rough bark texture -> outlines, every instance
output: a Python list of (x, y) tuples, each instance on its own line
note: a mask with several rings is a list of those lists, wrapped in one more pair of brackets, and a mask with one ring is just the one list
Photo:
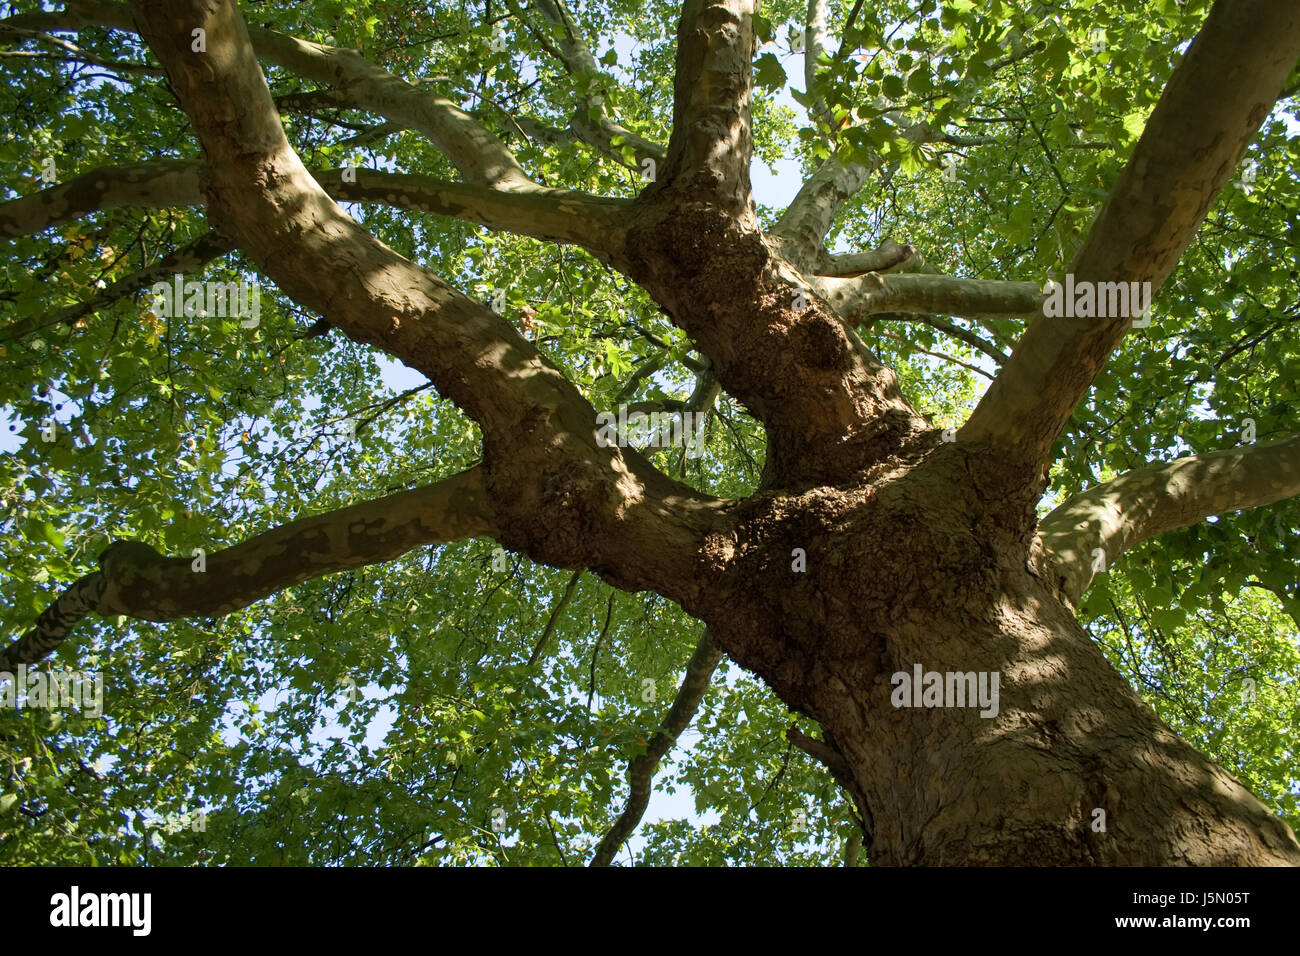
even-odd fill
[[(0, 665), (34, 660), (52, 650), (82, 615), (120, 613), (152, 620), (224, 612), (308, 577), (392, 556), (419, 544), (483, 532), (549, 565), (589, 569), (620, 588), (658, 590), (709, 625), (677, 701), (645, 757), (633, 761), (628, 812), (603, 843), (598, 861), (608, 862), (641, 814), (654, 767), (697, 705), (721, 650), (822, 726), (823, 738), (796, 741), (824, 762), (857, 803), (870, 864), (1300, 864), (1297, 838), (1239, 783), (1168, 730), (1091, 644), (1071, 611), (1083, 583), (1072, 557), (1104, 509), (1115, 514), (1096, 527), (1117, 548), (1223, 508), (1249, 507), (1296, 493), (1294, 440), (1261, 456), (1286, 472), (1284, 483), (1244, 481), (1216, 456), (1113, 482), (1036, 527), (1046, 450), (1127, 327), (1126, 321), (1037, 320), (956, 442), (945, 441), (902, 396), (895, 375), (864, 348), (852, 324), (883, 311), (985, 316), (1037, 309), (1038, 285), (878, 272), (925, 265), (913, 249), (896, 245), (831, 261), (821, 244), (838, 208), (869, 174), (828, 164), (812, 178), (770, 236), (761, 232), (750, 193), (750, 65), (755, 49), (752, 0), (686, 0), (680, 21), (673, 133), (658, 178), (630, 204), (537, 187), (498, 139), (463, 112), (342, 51), (247, 27), (230, 2), (137, 0), (131, 13), (118, 4), (76, 0), (65, 11), (15, 18), (47, 30), (98, 24), (140, 31), (161, 63), (203, 146), (203, 176), (174, 165), (114, 177), (90, 175), (0, 209), (0, 233), (21, 235), (83, 207), (204, 200), (212, 223), (287, 294), (345, 333), (418, 369), (483, 428), (482, 466), (423, 490), (291, 524), (211, 557), (201, 585), (186, 558), (166, 560), (142, 545), (117, 545), (0, 658)], [(413, 205), (587, 246), (646, 289), (711, 362), (698, 390), (711, 404), (719, 386), (744, 403), (767, 429), (767, 462), (759, 492), (741, 502), (713, 499), (667, 478), (636, 453), (595, 442), (595, 413), (575, 387), (507, 322), (385, 246), (342, 213), (288, 145), (255, 55), (328, 85), (338, 97), (426, 135), (448, 154), (466, 181), (457, 185), (366, 175), (350, 196)], [(1300, 10), (1273, 0), (1220, 1), (1184, 59), (1073, 267), (1081, 279), (1161, 282), (1168, 275), (1300, 53)], [(923, 671), (999, 675), (998, 707), (894, 707), (892, 676)], [(542, 0), (541, 15), (566, 30), (559, 55), (567, 69), (583, 69), (591, 58), (559, 0)], [(605, 148), (621, 128), (602, 112), (585, 133)], [(1210, 490), (1187, 494), (1179, 476), (1191, 469)], [(207, 53), (190, 52), (190, 33), (207, 30)], [(818, 36), (824, 8), (814, 1), (808, 23)]]
[[(1168, 730), (1110, 666), (1054, 589), (1043, 553), (1004, 528), (973, 480), (968, 452), (950, 443), (864, 489), (816, 489), (801, 496), (775, 495), (748, 505), (732, 536), (716, 541), (716, 560), (729, 584), (717, 607), (699, 610), (731, 658), (762, 676), (789, 705), (821, 722), (825, 740), (851, 770), (850, 788), (867, 822), (871, 865), (935, 864), (1156, 865), (1296, 864), (1300, 847), (1288, 829), (1239, 783)], [(972, 707), (897, 708), (891, 704), (891, 676), (919, 665), (926, 671), (1000, 673), (1000, 698), (997, 716), (985, 717)], [(807, 550), (807, 572), (791, 571), (793, 548)], [(1106, 832), (1093, 830), (1097, 810), (1105, 810)]]

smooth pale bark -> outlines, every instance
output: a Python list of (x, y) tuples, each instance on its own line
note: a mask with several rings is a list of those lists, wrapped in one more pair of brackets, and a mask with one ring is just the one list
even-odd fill
[(32, 664), (53, 652), (76, 623), (89, 614), (122, 615), (142, 620), (169, 621), (184, 617), (222, 616), (303, 581), (344, 570), (391, 560), (417, 547), (493, 533), (496, 529), (480, 469), (472, 469), (436, 483), (318, 515), (296, 519), (234, 546), (204, 553), (205, 570), (194, 570), (195, 555), (168, 559), (140, 541), (122, 541), (108, 547), (99, 559), (100, 569), (81, 578), (62, 593), (38, 619), (31, 630), (0, 653), (0, 671), (11, 671), (19, 664)]
[[(623, 163), (622, 148), (631, 147), (636, 157), (635, 167), (640, 171), (644, 160), (649, 158), (659, 165), (666, 160), (666, 149), (633, 132), (609, 115), (604, 98), (598, 91), (580, 97), (570, 122), (570, 127), (579, 138)], [(600, 68), (581, 35), (567, 5), (560, 0), (537, 0), (535, 6), (546, 20), (560, 26), (562, 34), (557, 47), (552, 45), (547, 34), (535, 29), (533, 34), (556, 55), (569, 73), (595, 75), (600, 74)], [(527, 14), (515, 0), (508, 0), (512, 13), (528, 24)]]
[(1076, 604), (1093, 578), (1097, 548), (1104, 564), (1107, 568), (1125, 552), (1155, 535), (1202, 521), (1205, 517), (1258, 507), (1300, 495), (1300, 436), (1294, 435), (1280, 440), (1232, 448), (1139, 468), (1073, 496), (1045, 517), (1039, 525), (1039, 538), (1062, 578), (1061, 591)]
[[(1300, 56), (1300, 4), (1261, 0), (1220, 1), (1213, 7), (1203, 27), (1175, 69), (1136, 146), (1068, 271), (1080, 282), (1150, 282), (1153, 297), (1174, 268), (1223, 185), (1231, 178), (1245, 149), (1268, 114)], [(1057, 436), (1136, 316), (1100, 319), (1039, 316), (1031, 323), (1006, 366), (959, 433), (959, 441), (983, 447), (1004, 466), (1018, 466), (1035, 481), (1024, 483), (1029, 497), (1036, 497), (1043, 485), (1039, 473)]]
[(911, 244), (900, 244), (891, 239), (886, 239), (877, 249), (829, 257), (818, 272), (824, 276), (848, 278), (872, 272), (886, 272), (901, 268), (917, 255), (917, 250)]
[[(580, 245), (604, 260), (618, 247), (629, 202), (568, 190), (530, 185), (507, 191), (474, 184), (445, 182), (431, 177), (357, 168), (309, 171), (332, 198), (344, 202), (374, 202), (408, 210), (452, 217), (536, 238)], [(162, 160), (94, 169), (71, 180), (0, 204), (0, 238), (30, 235), (96, 211), (117, 208), (173, 208), (203, 204), (204, 197), (200, 184), (201, 163), (193, 160)]]
[[(809, 0), (805, 20), (804, 47), (804, 70), (805, 92), (812, 95), (817, 76), (821, 69), (820, 59), (827, 51), (827, 22), (829, 10), (828, 0)], [(809, 110), (811, 116), (817, 117), (825, 112), (825, 101), (819, 97), (814, 99)]]
[(876, 167), (868, 167), (858, 163), (842, 164), (833, 156), (823, 162), (814, 174), (806, 180), (772, 229), (773, 234), (791, 242), (790, 257), (806, 271), (820, 271), (825, 259), (823, 239), (846, 200), (862, 188)]
[[(856, 271), (840, 271), (839, 260), (851, 260), (851, 256), (828, 256), (823, 241), (845, 202), (859, 191), (884, 164), (883, 157), (873, 152), (866, 163), (852, 162), (843, 165), (835, 156), (829, 157), (803, 184), (772, 230), (773, 236), (782, 241), (786, 257), (804, 271), (827, 275), (852, 275), (875, 270), (870, 267), (857, 269), (855, 262), (846, 267)], [(883, 115), (898, 127), (904, 137), (914, 143), (942, 142), (964, 146), (984, 145), (995, 141), (988, 137), (960, 137), (945, 133), (925, 121), (916, 122), (893, 110)], [(807, 20), (810, 46), (824, 53), (826, 44), (824, 33), (826, 13), (821, 0), (809, 0)], [(805, 58), (805, 87), (810, 90), (816, 73), (816, 56), (810, 53)], [(994, 64), (987, 76), (991, 77), (1004, 67), (1039, 49), (1041, 46)], [(959, 95), (969, 98), (979, 91), (987, 79), (978, 82), (967, 79)], [(826, 105), (818, 99), (808, 111), (814, 122), (822, 117)], [(858, 2), (849, 13), (849, 22), (855, 18), (861, 6)], [(841, 58), (846, 52), (842, 45), (835, 58)], [(876, 100), (883, 109), (884, 100)]]
[(1032, 282), (969, 279), (940, 275), (881, 274), (872, 272), (853, 278), (810, 276), (811, 286), (846, 318), (857, 324), (875, 314), (891, 312), (930, 313), (963, 317), (1009, 317), (1022, 316), (1040, 310), (1043, 292)]

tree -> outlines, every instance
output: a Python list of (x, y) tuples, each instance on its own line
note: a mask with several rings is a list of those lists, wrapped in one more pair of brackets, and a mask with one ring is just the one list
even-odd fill
[[(641, 860), (930, 864), (1300, 864), (1294, 748), (1300, 450), (1296, 296), (1299, 8), (1269, 0), (1111, 0), (1016, 7), (1000, 0), (806, 4), (711, 0), (642, 4), (309, 2), (274, 10), (225, 2), (70, 0), (61, 8), (5, 16), (6, 110), (33, 130), (8, 136), (0, 233), (9, 238), (4, 403), (21, 438), (5, 461), (4, 671), (49, 658), (104, 674), (106, 712), (6, 711), (0, 824), (11, 858), (68, 861), (612, 862), (643, 818), (659, 765), (703, 707), (700, 739), (674, 772), (719, 823), (648, 825)], [(784, 209), (757, 203), (750, 166), (798, 160), (807, 177)], [(393, 359), (421, 377), (391, 389)], [(786, 91), (800, 51), (804, 88)]]

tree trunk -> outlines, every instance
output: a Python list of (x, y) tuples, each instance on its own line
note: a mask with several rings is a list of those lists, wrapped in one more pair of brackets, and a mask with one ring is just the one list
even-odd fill
[[(90, 208), (205, 203), (215, 239), (186, 253), (211, 257), (234, 240), (252, 264), (331, 327), (420, 371), (483, 430), (482, 464), (431, 485), (295, 521), (208, 556), (202, 576), (187, 558), (165, 560), (139, 541), (115, 545), (0, 656), (0, 670), (51, 654), (79, 619), (93, 612), (156, 620), (227, 612), (312, 577), (393, 558), (416, 546), (483, 534), (554, 567), (589, 569), (617, 588), (657, 591), (710, 625), (667, 723), (632, 767), (629, 808), (598, 853), (607, 863), (648, 802), (649, 776), (694, 712), (721, 650), (766, 681), (791, 708), (821, 723), (822, 741), (791, 730), (790, 740), (823, 762), (855, 800), (871, 864), (1300, 864), (1297, 837), (1238, 782), (1171, 732), (1113, 669), (1077, 623), (1072, 606), (1092, 575), (1080, 561), (1098, 541), (1106, 561), (1136, 541), (1219, 510), (1252, 507), (1300, 494), (1300, 439), (1147, 468), (1076, 496), (1039, 528), (1036, 515), (1055, 441), (1135, 317), (1069, 320), (1041, 314), (1038, 282), (881, 274), (917, 254), (896, 242), (866, 255), (831, 257), (823, 240), (844, 203), (885, 160), (879, 152), (843, 168), (833, 158), (811, 177), (769, 234), (762, 231), (750, 189), (752, 64), (758, 48), (754, 0), (685, 0), (679, 22), (671, 141), (664, 150), (618, 125), (597, 92), (584, 97), (575, 134), (651, 161), (653, 182), (628, 201), (555, 189), (532, 179), (502, 140), (458, 106), (347, 51), (245, 26), (234, 3), (136, 1), (132, 7), (88, 1), (6, 22), (12, 27), (138, 29), (160, 62), (203, 147), (202, 166), (171, 161), (105, 169), (0, 208), (0, 235), (28, 235)], [(764, 425), (766, 461), (757, 493), (724, 501), (674, 480), (638, 452), (597, 441), (597, 412), (579, 387), (504, 318), (393, 251), (336, 206), (334, 198), (366, 199), (579, 245), (642, 287), (701, 352), (699, 395), (725, 390)], [(1277, 0), (1219, 0), (1179, 64), (1069, 270), (1086, 281), (1145, 283), (1158, 293), (1289, 78), (1300, 46), (1300, 15)], [(962, 429), (941, 434), (905, 399), (895, 374), (866, 349), (854, 327), (885, 312), (971, 317), (1036, 315)], [(257, 57), (324, 87), (338, 104), (372, 112), (428, 138), (460, 173), (461, 183), (368, 171), (349, 180), (309, 173), (288, 141)], [(540, 14), (564, 28), (558, 56), (572, 73), (591, 73), (596, 64), (559, 0), (540, 0)], [(825, 6), (813, 0), (808, 17), (808, 87), (824, 61)], [(940, 141), (920, 123), (898, 127), (917, 143)], [(13, 325), (14, 336), (67, 318)], [(963, 332), (997, 362), (1002, 351)], [(140, 289), (147, 273), (115, 289)]]
[[(814, 748), (858, 803), (872, 865), (1275, 865), (1300, 863), (1300, 847), (1291, 831), (1243, 786), (1168, 729), (1120, 677), (1078, 624), (1033, 536), (1011, 533), (998, 499), (982, 498), (972, 486), (970, 456), (954, 445), (944, 445), (914, 467), (865, 489), (817, 489), (800, 496), (773, 496), (741, 521), (728, 576), (733, 585), (707, 618), (730, 656), (760, 674), (787, 703), (821, 723), (828, 747)], [(912, 676), (918, 664), (923, 672), (998, 674), (997, 706), (896, 706), (895, 673)], [(795, 548), (806, 549), (807, 571), (793, 570)]]

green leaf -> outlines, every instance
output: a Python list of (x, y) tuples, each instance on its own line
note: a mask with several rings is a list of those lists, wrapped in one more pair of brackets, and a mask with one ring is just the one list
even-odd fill
[(764, 53), (757, 60), (754, 67), (754, 81), (764, 88), (771, 90), (783, 87), (787, 82), (786, 72), (775, 55), (771, 53)]

